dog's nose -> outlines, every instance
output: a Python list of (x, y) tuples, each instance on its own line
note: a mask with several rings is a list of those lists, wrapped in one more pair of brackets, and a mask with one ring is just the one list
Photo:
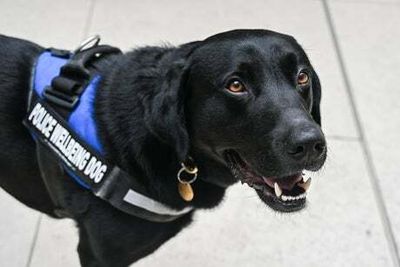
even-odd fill
[(317, 159), (324, 153), (326, 145), (325, 139), (323, 135), (319, 129), (315, 128), (310, 128), (312, 129), (302, 130), (292, 135), (291, 142), (289, 142), (287, 149), (289, 155), (296, 160), (301, 161), (313, 161)]

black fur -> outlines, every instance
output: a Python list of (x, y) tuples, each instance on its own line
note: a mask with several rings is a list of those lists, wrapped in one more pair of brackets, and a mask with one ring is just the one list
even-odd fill
[[(292, 122), (282, 118), (283, 110), (291, 108), (297, 111), (297, 119), (316, 129), (320, 123), (320, 85), (316, 74), (303, 51), (293, 38), (275, 32), (260, 30), (239, 30), (216, 35), (203, 41), (189, 43), (178, 47), (144, 47), (122, 55), (107, 56), (95, 65), (103, 77), (99, 86), (95, 104), (95, 117), (108, 161), (118, 165), (142, 183), (152, 197), (174, 208), (182, 208), (189, 205), (199, 208), (212, 208), (220, 203), (227, 187), (237, 181), (221, 155), (225, 149), (238, 149), (259, 172), (265, 174), (285, 174), (301, 168), (318, 169), (324, 161), (300, 163), (286, 157), (278, 144), (285, 143), (286, 130), (290, 128)], [(26, 114), (27, 100), (33, 62), (44, 49), (33, 43), (0, 35), (0, 184), (3, 189), (28, 206), (54, 217), (53, 206), (39, 173), (35, 151), (35, 143), (21, 122)], [(149, 254), (191, 222), (192, 212), (170, 223), (154, 223), (124, 214), (80, 187), (67, 177), (58, 177), (64, 184), (65, 207), (73, 214), (79, 228), (80, 238), (78, 249), (82, 266), (126, 266)], [(191, 203), (184, 202), (178, 194), (176, 176), (181, 162), (191, 155), (200, 169), (199, 178), (193, 185), (195, 197)], [(294, 89), (292, 77), (301, 65), (312, 71), (312, 92), (305, 97)], [(224, 87), (225, 78), (233, 73), (241, 77), (251, 93), (244, 97), (229, 94)], [(313, 105), (306, 103), (311, 93)], [(310, 107), (312, 118), (307, 111)]]

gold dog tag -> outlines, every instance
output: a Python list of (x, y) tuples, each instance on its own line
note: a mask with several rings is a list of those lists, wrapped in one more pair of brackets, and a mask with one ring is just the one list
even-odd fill
[(178, 189), (179, 193), (183, 200), (189, 202), (193, 199), (194, 195), (194, 193), (192, 187), (189, 183), (184, 183), (178, 182)]

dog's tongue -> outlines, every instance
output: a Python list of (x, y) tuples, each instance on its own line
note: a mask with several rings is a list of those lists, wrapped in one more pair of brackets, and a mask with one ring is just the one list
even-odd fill
[(284, 189), (289, 191), (292, 190), (297, 183), (302, 180), (302, 175), (301, 173), (293, 175), (284, 177), (263, 177), (264, 182), (269, 186), (272, 188), (274, 188), (274, 184), (277, 183), (279, 184), (280, 188)]

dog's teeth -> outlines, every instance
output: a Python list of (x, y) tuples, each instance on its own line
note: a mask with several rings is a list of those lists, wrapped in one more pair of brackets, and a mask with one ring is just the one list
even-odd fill
[(307, 192), (306, 194), (305, 192), (297, 196), (281, 195), (280, 199), (283, 201), (296, 201), (301, 199), (305, 199), (307, 194)]
[(306, 192), (309, 190), (311, 184), (311, 180), (313, 179), (309, 178), (307, 180), (302, 183), (298, 183), (297, 185), (304, 189)]
[(282, 195), (282, 190), (279, 185), (279, 184), (275, 182), (274, 184), (274, 188), (275, 194), (278, 198)]

